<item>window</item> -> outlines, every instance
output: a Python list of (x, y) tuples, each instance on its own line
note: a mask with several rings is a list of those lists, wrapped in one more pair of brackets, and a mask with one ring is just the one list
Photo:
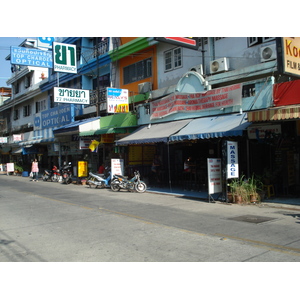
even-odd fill
[(30, 74), (26, 76), (25, 79), (25, 88), (27, 88), (31, 86), (31, 74)]
[(31, 111), (31, 109), (30, 105), (25, 105), (27, 106), (23, 106), (23, 117), (31, 116), (30, 115)]
[(19, 118), (19, 110), (17, 109), (15, 109), (13, 114), (13, 118), (14, 120), (18, 120)]
[(248, 45), (249, 47), (259, 44), (266, 42), (268, 42), (276, 39), (274, 38), (276, 37), (248, 37)]
[(47, 108), (46, 105), (46, 100), (43, 100), (36, 102), (36, 113), (37, 113), (46, 109)]
[(123, 68), (124, 78), (124, 84), (128, 84), (134, 82), (139, 81), (152, 76), (152, 58), (148, 58), (148, 59), (143, 60)]
[(242, 89), (242, 97), (244, 98), (248, 97), (255, 96), (255, 84), (246, 84), (248, 85), (244, 85)]
[(165, 71), (169, 71), (177, 68), (182, 67), (182, 48), (180, 47), (166, 51), (164, 54), (165, 67)]

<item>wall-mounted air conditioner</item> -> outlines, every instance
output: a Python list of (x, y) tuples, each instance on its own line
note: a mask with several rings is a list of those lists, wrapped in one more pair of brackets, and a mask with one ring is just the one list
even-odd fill
[(265, 46), (260, 48), (261, 60), (261, 62), (266, 62), (271, 60), (275, 60), (277, 57), (276, 49), (276, 45), (274, 44), (270, 44), (272, 45)]
[(152, 89), (152, 83), (150, 82), (144, 82), (139, 84), (138, 85), (138, 90), (139, 94), (144, 94), (151, 91)]
[(196, 65), (190, 68), (189, 71), (194, 71), (202, 75), (204, 74), (203, 71), (203, 65), (201, 64), (197, 65)]
[(229, 70), (229, 59), (225, 57), (218, 59), (210, 62), (210, 72), (213, 73), (217, 73), (227, 71)]

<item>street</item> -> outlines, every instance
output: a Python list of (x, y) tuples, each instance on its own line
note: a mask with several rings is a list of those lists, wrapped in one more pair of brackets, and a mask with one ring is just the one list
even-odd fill
[(221, 203), (210, 203), (167, 195), (156, 194), (147, 192), (142, 194), (123, 191), (114, 193), (109, 189), (96, 189), (78, 185), (67, 185), (49, 182), (31, 182), (29, 178), (1, 175), (0, 180), (1, 193), (0, 198), (0, 262), (7, 262), (247, 262), (300, 262), (300, 256), (300, 211), (259, 206), (228, 205)]

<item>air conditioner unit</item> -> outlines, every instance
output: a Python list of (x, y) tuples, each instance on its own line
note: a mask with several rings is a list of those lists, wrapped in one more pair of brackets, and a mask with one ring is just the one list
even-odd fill
[(277, 57), (276, 49), (276, 45), (274, 44), (270, 44), (272, 45), (265, 46), (260, 48), (261, 60), (261, 62), (266, 62), (271, 60), (275, 60)]
[(229, 70), (229, 59), (225, 57), (218, 59), (210, 62), (210, 72), (213, 73), (217, 73), (227, 71)]
[(139, 94), (144, 94), (151, 91), (152, 89), (152, 83), (150, 82), (144, 82), (139, 84), (138, 85), (138, 90)]
[(204, 74), (203, 71), (203, 65), (201, 64), (197, 65), (196, 65), (190, 68), (189, 71), (194, 71), (202, 75)]

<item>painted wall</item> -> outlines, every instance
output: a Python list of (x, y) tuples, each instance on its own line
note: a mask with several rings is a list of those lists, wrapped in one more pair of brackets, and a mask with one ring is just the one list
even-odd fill
[[(119, 63), (120, 77), (120, 88), (124, 89), (128, 89), (130, 97), (131, 96), (138, 94), (138, 84), (144, 82), (152, 82), (152, 89), (156, 89), (158, 88), (157, 83), (157, 65), (156, 50), (156, 46), (151, 46), (151, 47), (135, 53), (132, 55), (120, 59)], [(128, 84), (124, 84), (123, 70), (124, 68), (125, 67), (143, 60), (152, 57), (152, 76), (148, 78)]]

